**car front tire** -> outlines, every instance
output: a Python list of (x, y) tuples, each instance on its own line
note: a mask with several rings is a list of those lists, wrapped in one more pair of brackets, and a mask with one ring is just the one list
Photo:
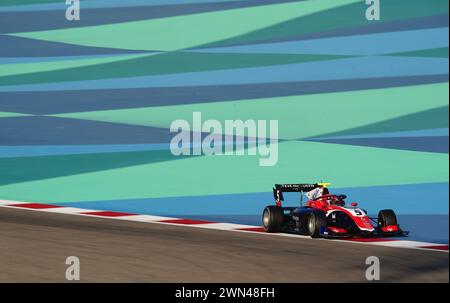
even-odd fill
[(308, 226), (307, 231), (308, 229), (308, 234), (313, 238), (318, 238), (320, 235), (320, 230), (322, 227), (326, 227), (326, 217), (324, 213), (322, 212), (311, 212), (308, 218), (308, 223), (307, 221)]
[(384, 209), (386, 210), (381, 210), (378, 215), (378, 228), (380, 229), (383, 227), (390, 226), (395, 225), (393, 226), (397, 226), (397, 219), (396, 215), (393, 210), (389, 209)]

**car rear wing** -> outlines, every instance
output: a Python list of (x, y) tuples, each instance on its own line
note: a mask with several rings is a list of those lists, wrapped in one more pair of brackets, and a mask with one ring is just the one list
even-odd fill
[(274, 198), (277, 206), (281, 206), (281, 202), (284, 201), (283, 192), (300, 192), (300, 206), (302, 206), (303, 198), (303, 193), (305, 193), (320, 187), (326, 187), (330, 185), (330, 183), (317, 183), (313, 184), (275, 184), (275, 186), (273, 189)]
[(275, 190), (278, 190), (284, 192), (308, 192), (316, 188), (320, 187), (320, 185), (318, 184), (275, 184)]

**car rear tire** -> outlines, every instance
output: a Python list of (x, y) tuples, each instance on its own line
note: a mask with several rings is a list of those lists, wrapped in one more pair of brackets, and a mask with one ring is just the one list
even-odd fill
[(322, 227), (326, 227), (326, 217), (324, 213), (322, 212), (311, 212), (308, 218), (308, 223), (307, 221), (308, 226), (307, 231), (308, 229), (308, 234), (313, 238), (318, 238), (320, 235), (320, 231)]
[(264, 209), (262, 219), (264, 230), (267, 232), (278, 232), (281, 230), (283, 223), (284, 219), (284, 215), (283, 210), (281, 207), (277, 206), (268, 206)]
[(389, 209), (385, 209), (387, 210), (381, 210), (378, 215), (378, 228), (380, 228), (388, 226), (393, 226), (391, 225), (397, 226), (397, 218), (393, 210)]

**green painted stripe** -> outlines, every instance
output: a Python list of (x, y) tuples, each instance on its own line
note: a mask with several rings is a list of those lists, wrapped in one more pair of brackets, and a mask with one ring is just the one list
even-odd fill
[(322, 135), (318, 137), (346, 136), (364, 134), (372, 134), (388, 132), (395, 132), (430, 129), (447, 128), (449, 127), (449, 106), (444, 106), (417, 113), (406, 115), (398, 118), (390, 119), (384, 121), (338, 132), (334, 132)]
[[(324, 31), (355, 27), (373, 24), (373, 21), (368, 21), (365, 16), (365, 12), (368, 7), (363, 0), (358, 2), (318, 12), (314, 14), (303, 16), (278, 24), (255, 31), (239, 36), (209, 44), (204, 46), (211, 47), (238, 44), (283, 37), (298, 36), (303, 34), (316, 33)], [(397, 20), (404, 20), (424, 16), (429, 16), (441, 14), (448, 14), (449, 5), (448, 1), (438, 0), (391, 0), (387, 1), (381, 1), (381, 20), (376, 22), (387, 22)]]
[(105, 153), (66, 155), (10, 158), (0, 158), (0, 185), (12, 184), (17, 183), (79, 174), (119, 168), (165, 161), (176, 160), (182, 159), (182, 157), (174, 157), (169, 150), (159, 150), (157, 151), (131, 152)]
[(52, 3), (61, 2), (61, 0), (3, 0), (0, 2), (0, 6), (9, 6), (22, 5), (39, 4)]
[[(7, 118), (14, 117), (27, 116), (29, 115), (18, 113), (4, 112), (0, 112), (0, 118)], [(1, 145), (1, 141), (0, 143)]]
[(90, 173), (11, 185), (0, 186), (0, 196), (4, 199), (46, 202), (83, 201), (149, 198), (183, 196), (206, 195), (269, 191), (274, 183), (295, 182), (292, 180), (329, 180), (337, 187), (350, 187), (443, 182), (448, 182), (448, 155), (443, 154), (416, 152), (309, 142), (287, 142), (279, 145), (278, 164), (272, 167), (259, 167), (257, 156), (215, 156), (185, 159), (178, 161), (169, 161)]
[(449, 48), (447, 47), (443, 47), (445, 48), (441, 48), (429, 49), (416, 51), (397, 53), (392, 54), (390, 55), (398, 56), (419, 57), (429, 57), (444, 58), (448, 58), (449, 56)]
[[(99, 59), (97, 63), (93, 62), (85, 61), (78, 63), (73, 63), (69, 62), (59, 65), (55, 62), (54, 64), (17, 64), (22, 72), (26, 72), (28, 74), (5, 77), (0, 77), (0, 85), (11, 85), (70, 81), (104, 79), (150, 75), (217, 70), (287, 64), (300, 63), (343, 58), (344, 56), (314, 55), (276, 54), (231, 54), (209, 53), (195, 53), (175, 52), (146, 56), (137, 56), (126, 58), (119, 60), (105, 59), (103, 64)], [(2, 69), (4, 73), (15, 73), (14, 66), (10, 69), (6, 66), (0, 67), (0, 76), (2, 76)], [(33, 73), (29, 66), (42, 71)], [(58, 69), (51, 71), (44, 72), (48, 69)]]
[[(65, 68), (70, 70), (68, 71), (77, 70), (82, 67), (90, 66), (95, 69), (97, 65), (103, 66), (103, 64), (115, 62), (119, 64), (126, 64), (127, 60), (150, 56), (147, 54), (142, 54), (136, 55), (123, 55), (98, 58), (90, 58), (49, 62), (18, 63), (16, 64), (6, 64), (0, 65), (0, 85), (5, 85), (13, 83), (18, 83), (13, 81), (9, 79), (21, 79), (21, 77), (26, 79), (30, 78), (38, 79), (48, 74), (53, 74), (57, 75), (64, 72)], [(6, 76), (16, 76), (14, 77), (4, 77)]]
[[(54, 116), (109, 122), (169, 128), (173, 120), (182, 119), (192, 122), (192, 112), (197, 111), (202, 112), (202, 120), (215, 119), (220, 121), (241, 119), (245, 121), (249, 119), (258, 120), (279, 120), (279, 136), (284, 139), (307, 138), (335, 132), (339, 132), (423, 111), (448, 105), (448, 83), (426, 85), (333, 93), (234, 101), (131, 109), (61, 114)], [(417, 121), (416, 125), (421, 125), (421, 121)]]
[(315, 0), (309, 1), (295, 2), (221, 11), (180, 16), (165, 18), (86, 27), (14, 34), (15, 36), (81, 45), (126, 49), (149, 50), (164, 50), (168, 51), (188, 48), (245, 34), (289, 20), (351, 3), (362, 2), (358, 0)]

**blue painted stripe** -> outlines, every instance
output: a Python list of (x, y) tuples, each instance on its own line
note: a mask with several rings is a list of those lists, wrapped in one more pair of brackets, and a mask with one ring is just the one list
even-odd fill
[[(143, 151), (164, 150), (170, 150), (170, 143), (143, 144), (116, 144), (94, 145), (39, 145), (25, 146), (27, 145), (19, 146), (1, 146), (0, 142), (0, 158), (23, 157), (46, 156), (78, 154), (108, 153), (121, 152)], [(255, 139), (249, 138), (242, 140), (237, 137), (231, 143), (226, 137), (222, 143), (216, 143), (216, 146), (231, 146), (239, 143), (246, 144), (253, 142), (257, 142)], [(191, 149), (202, 145), (202, 143), (191, 143)], [(267, 143), (272, 140), (267, 139)]]
[(440, 48), (449, 46), (449, 31), (448, 27), (439, 28), (405, 31), (343, 37), (317, 39), (301, 41), (296, 41), (273, 43), (235, 46), (231, 47), (210, 48), (190, 51), (194, 52), (234, 53), (283, 54), (311, 54), (334, 55), (360, 55), (369, 56), (412, 51), (427, 49)]
[[(98, 55), (88, 55), (62, 56), (40, 57), (0, 57), (0, 64), (9, 64), (38, 63), (54, 62), (61, 61), (68, 61), (88, 59), (106, 58), (110, 57), (131, 56), (128, 54), (102, 54)], [(153, 52), (145, 52), (144, 54), (149, 54)], [(140, 54), (136, 51), (136, 55)]]
[(175, 105), (185, 104), (219, 102), (265, 98), (270, 98), (287, 96), (330, 93), (385, 88), (401, 87), (437, 83), (447, 83), (449, 79), (448, 75), (440, 75), (436, 76), (421, 76), (374, 79), (362, 79), (318, 81), (286, 82), (236, 85), (198, 86), (175, 88), (171, 87), (165, 88), (151, 88), (69, 91), (15, 92), (8, 92), (0, 93), (0, 112), (15, 112), (40, 115), (120, 109)]
[(321, 139), (325, 140), (330, 139), (347, 139), (370, 138), (390, 138), (413, 137), (438, 137), (449, 136), (449, 128), (439, 128), (437, 129), (420, 130), (410, 131), (391, 132), (387, 133), (365, 134), (356, 135), (340, 136), (325, 137), (317, 138), (309, 138), (312, 140), (316, 139), (320, 140)]
[[(82, 0), (80, 3), (80, 8), (83, 9), (109, 8), (118, 7), (128, 7), (151, 6), (167, 5), (188, 4), (210, 3), (223, 2), (235, 2), (241, 0), (125, 0), (127, 1), (119, 0)], [(0, 12), (9, 12), (32, 11), (65, 10), (69, 6), (65, 4), (65, 0), (53, 3), (36, 4), (26, 5), (17, 5), (0, 7)]]
[(30, 146), (0, 146), (0, 158), (17, 157), (25, 157), (42, 156), (57, 155), (80, 154), (105, 153), (120, 152), (142, 151), (163, 150), (169, 149), (170, 145), (166, 143), (162, 143), (160, 144), (120, 144), (98, 145), (52, 145)]
[(346, 139), (306, 139), (306, 141), (311, 141), (324, 143), (339, 144), (358, 146), (363, 146), (381, 148), (387, 148), (392, 149), (424, 152), (445, 153), (449, 153), (449, 139), (447, 135), (442, 137), (411, 137), (379, 138), (368, 138)]
[(449, 60), (445, 58), (428, 58), (384, 56), (380, 57), (375, 56), (305, 63), (264, 67), (236, 69), (202, 72), (123, 78), (82, 81), (6, 86), (0, 86), (0, 91), (4, 92), (23, 91), (42, 91), (110, 89), (127, 88), (163, 87), (183, 87), (196, 86), (268, 83), (281, 82), (309, 81), (372, 78), (382, 78), (407, 76), (448, 75)]
[(117, 54), (129, 54), (146, 53), (149, 51), (142, 51), (97, 47), (93, 47), (70, 44), (48, 41), (25, 38), (0, 34), (0, 57), (43, 57), (66, 56), (94, 55)]
[[(243, 215), (259, 215), (265, 206), (273, 204), (272, 192), (263, 193), (252, 193), (206, 196), (143, 199), (135, 200), (124, 200), (81, 202), (70, 202), (60, 203), (60, 205), (102, 210), (121, 211), (142, 214), (164, 215), (169, 216), (206, 215), (236, 216)], [(370, 213), (376, 213), (381, 209), (392, 208), (399, 214), (448, 214), (449, 183), (433, 183), (431, 184), (403, 185), (331, 189), (335, 193), (344, 193), (348, 195), (348, 202), (358, 201), (361, 208), (365, 209)], [(285, 193), (285, 206), (294, 206), (298, 204), (298, 193)]]
[(25, 116), (23, 117), (13, 117), (0, 119), (0, 146), (47, 145), (95, 145), (106, 144), (110, 145), (115, 144), (157, 144), (170, 142), (173, 136), (168, 129), (155, 127), (124, 124), (54, 117), (36, 116)]

